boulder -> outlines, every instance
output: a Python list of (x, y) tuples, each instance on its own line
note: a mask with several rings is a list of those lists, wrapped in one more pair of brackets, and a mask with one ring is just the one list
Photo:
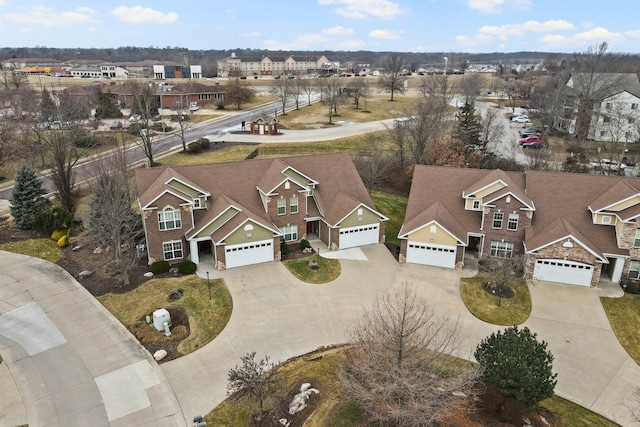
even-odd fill
[(166, 357), (167, 355), (167, 351), (163, 349), (159, 349), (161, 350), (157, 350), (153, 355), (153, 356), (156, 361), (160, 361)]
[(182, 288), (179, 288), (172, 290), (169, 295), (169, 299), (172, 301), (175, 301), (180, 299), (183, 295), (183, 290)]
[(301, 411), (306, 407), (306, 403), (312, 394), (318, 394), (319, 390), (311, 388), (311, 384), (307, 383), (303, 383), (301, 387), (301, 392), (296, 395), (292, 401), (289, 407), (289, 414), (292, 415), (297, 413)]
[(318, 262), (314, 259), (313, 259), (309, 261), (308, 266), (309, 268), (313, 270), (317, 270), (319, 267)]
[(82, 270), (78, 275), (79, 278), (82, 279), (86, 278), (92, 275), (93, 273), (93, 271), (86, 270)]
[(147, 272), (142, 275), (146, 278), (150, 278), (153, 277), (153, 273), (151, 272)]
[(76, 251), (80, 249), (81, 247), (82, 249), (82, 244), (78, 243), (77, 243), (72, 246), (72, 251)]
[(93, 253), (96, 254), (102, 254), (103, 251), (102, 248), (98, 247), (95, 249), (94, 249)]

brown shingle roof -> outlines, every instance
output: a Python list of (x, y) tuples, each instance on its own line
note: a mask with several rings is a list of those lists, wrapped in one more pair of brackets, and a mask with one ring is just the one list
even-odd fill
[(629, 198), (640, 193), (640, 191), (628, 181), (620, 178), (610, 189), (610, 190), (603, 193), (592, 202), (589, 207), (593, 212), (602, 210), (614, 204)]
[(400, 234), (401, 235), (417, 229), (433, 221), (437, 222), (439, 224), (452, 234), (456, 239), (465, 244), (467, 240), (467, 229), (457, 220), (455, 215), (441, 202), (437, 201), (430, 206), (411, 220), (410, 222), (403, 224)]

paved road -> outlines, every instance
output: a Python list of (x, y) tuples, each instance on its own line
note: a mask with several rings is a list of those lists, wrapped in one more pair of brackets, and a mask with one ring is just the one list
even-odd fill
[(139, 426), (186, 426), (185, 422), (173, 391), (164, 374), (152, 357), (124, 327), (91, 295), (65, 271), (56, 265), (36, 258), (0, 251), (0, 352), (4, 360), (0, 366), (0, 426), (63, 426), (67, 427), (106, 426), (118, 427)]

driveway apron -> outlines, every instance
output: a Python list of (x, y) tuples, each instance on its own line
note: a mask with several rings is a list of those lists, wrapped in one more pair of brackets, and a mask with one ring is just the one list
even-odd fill
[(0, 251), (0, 349), (5, 367), (0, 370), (0, 379), (3, 397), (9, 397), (13, 404), (2, 408), (0, 425), (65, 426), (185, 426), (183, 416), (172, 391), (162, 371), (148, 353), (127, 330), (70, 275), (56, 265), (39, 259)]

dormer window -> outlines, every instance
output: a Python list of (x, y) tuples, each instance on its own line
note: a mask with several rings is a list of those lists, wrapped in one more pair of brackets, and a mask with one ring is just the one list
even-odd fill
[(196, 209), (200, 209), (201, 207), (201, 203), (199, 198), (197, 198), (193, 200), (193, 208)]
[(600, 218), (600, 223), (603, 224), (611, 224), (611, 216), (607, 215), (602, 215)]
[(473, 200), (472, 210), (479, 210), (480, 208), (480, 200)]

